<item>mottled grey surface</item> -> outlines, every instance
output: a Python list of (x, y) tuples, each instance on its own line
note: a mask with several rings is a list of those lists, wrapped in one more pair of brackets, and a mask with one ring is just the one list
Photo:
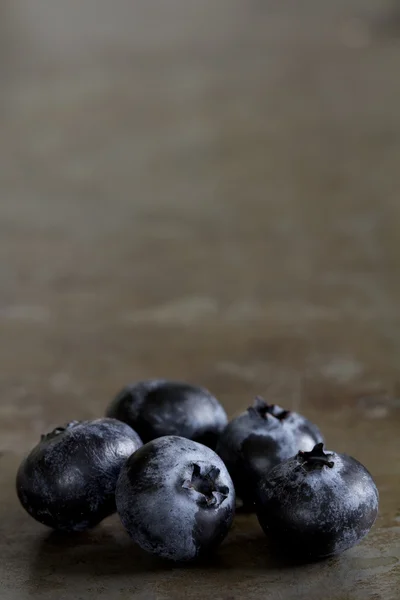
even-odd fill
[[(203, 0), (135, 0), (68, 0), (4, 0), (0, 6), (0, 438), (0, 596), (7, 600), (33, 598), (41, 600), (207, 598), (374, 600), (398, 600), (400, 545), (400, 451), (399, 447), (400, 269), (400, 54), (398, 4), (397, 0)], [(127, 382), (152, 377), (183, 379), (208, 387), (223, 403), (230, 416), (244, 410), (255, 393), (301, 412), (321, 426), (329, 448), (356, 456), (375, 476), (380, 493), (380, 514), (370, 535), (357, 547), (338, 558), (311, 566), (283, 568), (274, 561), (255, 517), (238, 517), (214, 567), (179, 570), (160, 565), (134, 547), (115, 517), (78, 539), (58, 538), (32, 520), (18, 504), (13, 482), (20, 459), (37, 441), (41, 433), (64, 421), (101, 416), (112, 397)]]

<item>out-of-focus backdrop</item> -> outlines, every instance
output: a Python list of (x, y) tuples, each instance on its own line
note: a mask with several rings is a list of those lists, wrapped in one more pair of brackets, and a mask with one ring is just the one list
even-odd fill
[[(275, 598), (398, 599), (399, 564), (400, 284), (400, 12), (398, 2), (373, 0), (204, 0), (114, 0), (2, 0), (0, 8), (0, 553), (0, 597), (75, 598)], [(114, 518), (78, 542), (56, 539), (21, 511), (14, 492), (14, 473), (22, 456), (49, 427), (74, 419), (97, 417), (123, 383), (153, 376), (187, 380), (210, 388), (231, 415), (246, 407), (258, 393), (317, 420), (331, 448), (353, 454), (370, 468), (381, 490), (381, 513), (374, 531), (360, 547), (324, 564), (280, 571), (269, 556), (255, 519), (242, 517), (221, 549), (219, 562), (207, 570), (171, 570), (158, 566), (132, 546)]]

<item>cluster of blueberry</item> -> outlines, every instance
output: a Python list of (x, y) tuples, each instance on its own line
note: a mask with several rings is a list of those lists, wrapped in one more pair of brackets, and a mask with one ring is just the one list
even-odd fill
[(267, 404), (260, 398), (256, 398), (254, 405), (228, 423), (224, 409), (208, 391), (194, 386), (162, 380), (154, 380), (128, 386), (111, 403), (104, 418), (84, 422), (73, 421), (47, 434), (23, 461), (17, 473), (17, 493), (23, 506), (31, 516), (47, 526), (63, 531), (81, 531), (94, 526), (117, 510), (123, 524), (134, 541), (146, 551), (177, 561), (188, 561), (208, 554), (220, 544), (228, 532), (234, 517), (237, 493), (245, 510), (255, 510), (262, 528), (276, 548), (313, 559), (340, 553), (359, 542), (373, 526), (378, 510), (378, 492), (370, 474), (359, 462), (347, 455), (324, 451), (322, 435), (317, 427), (300, 414)]

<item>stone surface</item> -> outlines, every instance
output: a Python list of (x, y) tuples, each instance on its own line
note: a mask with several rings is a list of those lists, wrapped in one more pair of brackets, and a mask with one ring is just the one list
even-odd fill
[[(400, 340), (400, 201), (400, 92), (399, 13), (396, 2), (374, 0), (230, 1), (161, 0), (115, 1), (7, 0), (0, 6), (0, 391), (0, 598), (74, 599), (259, 598), (358, 600), (398, 600), (400, 567), (400, 393), (399, 372)], [(125, 382), (154, 376), (184, 379), (209, 387), (232, 415), (247, 405), (254, 394), (263, 394), (316, 420), (326, 435), (329, 448), (353, 454), (370, 469), (382, 494), (380, 516), (367, 540), (339, 558), (307, 566), (281, 565), (271, 555), (255, 518), (240, 515), (212, 565), (181, 569), (153, 560), (131, 544), (115, 516), (86, 535), (60, 538), (29, 518), (18, 504), (13, 485), (18, 463), (43, 432), (68, 420), (101, 416), (109, 400)]]

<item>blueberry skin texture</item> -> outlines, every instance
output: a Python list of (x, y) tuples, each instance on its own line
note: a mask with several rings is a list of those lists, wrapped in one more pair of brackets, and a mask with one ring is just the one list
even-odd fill
[(328, 451), (324, 453), (322, 444), (318, 444), (311, 452), (302, 452), (274, 468), (258, 485), (256, 508), (258, 519), (265, 533), (281, 552), (305, 560), (313, 560), (338, 554), (357, 544), (370, 530), (377, 516), (379, 496), (374, 482), (370, 474), (364, 466), (352, 457)]
[(199, 443), (177, 436), (164, 436), (146, 444), (128, 459), (121, 471), (116, 490), (117, 511), (125, 528), (134, 541), (144, 550), (160, 557), (180, 562), (191, 561), (210, 553), (220, 544), (228, 532), (234, 516), (235, 504), (235, 493), (232, 481), (224, 464), (214, 451)]
[(277, 405), (268, 405), (264, 403), (268, 411), (279, 419), (285, 421), (287, 427), (291, 428), (296, 440), (297, 450), (308, 451), (312, 450), (315, 445), (319, 443), (324, 443), (324, 439), (321, 432), (317, 426), (302, 415), (296, 412), (286, 410)]
[(228, 422), (226, 414), (220, 403), (206, 389), (184, 383), (164, 380), (149, 380), (130, 385), (124, 388), (111, 403), (106, 412), (106, 416), (115, 418), (127, 423), (138, 432), (144, 443), (163, 436), (176, 435), (197, 441), (214, 449), (221, 433)]
[(83, 531), (96, 525), (104, 518), (115, 512), (115, 488), (122, 465), (142, 444), (141, 439), (128, 425), (114, 419), (103, 418), (91, 421), (73, 422), (46, 435), (22, 462), (17, 473), (16, 484), (18, 497), (22, 505), (31, 516), (41, 523), (55, 529), (66, 531)]
[(285, 420), (280, 420), (271, 414), (260, 410), (257, 403), (230, 422), (220, 437), (216, 450), (226, 465), (234, 483), (237, 495), (242, 499), (245, 507), (249, 510), (254, 502), (255, 487), (259, 479), (267, 473), (276, 465), (294, 455), (297, 451), (296, 441), (291, 428), (286, 426)]

